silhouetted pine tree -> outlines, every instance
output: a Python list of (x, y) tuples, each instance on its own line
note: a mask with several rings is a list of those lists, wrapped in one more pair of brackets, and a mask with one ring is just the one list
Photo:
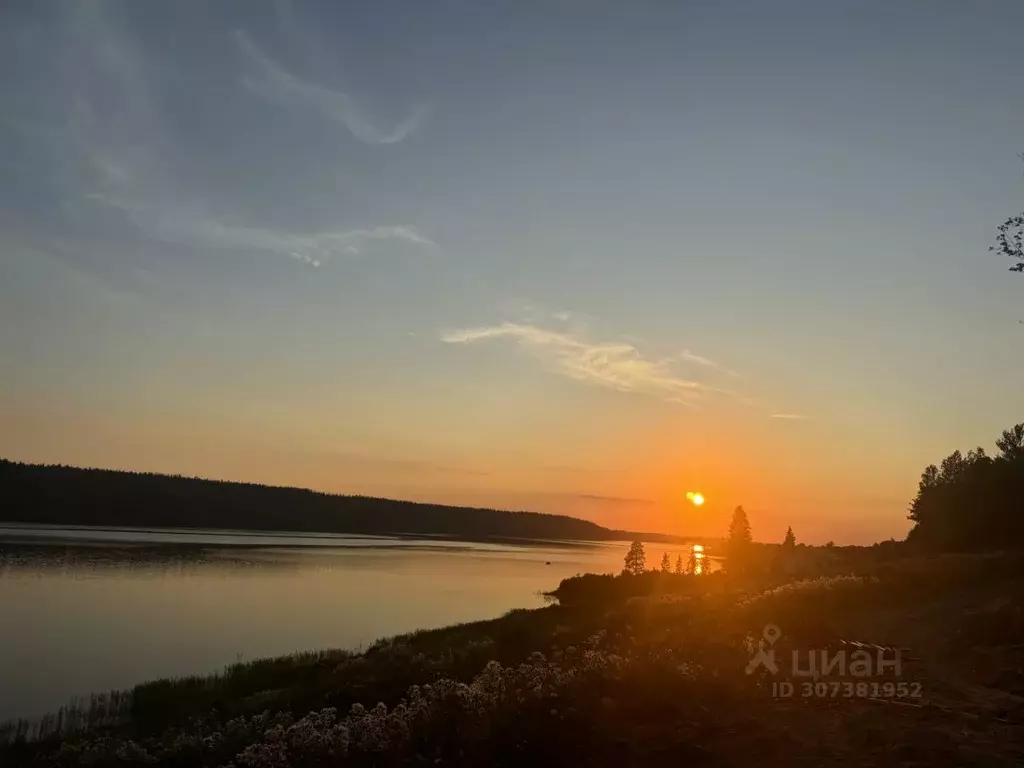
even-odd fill
[(741, 573), (747, 570), (750, 558), (750, 545), (752, 541), (752, 536), (748, 518), (742, 506), (736, 506), (730, 523), (727, 544), (727, 569), (733, 573)]
[(700, 559), (696, 557), (696, 551), (691, 547), (686, 566), (686, 573), (692, 575), (697, 575)]
[(737, 506), (733, 514), (730, 524), (728, 536), (728, 540), (730, 544), (749, 544), (752, 540), (752, 536), (748, 518), (742, 506)]
[(624, 572), (634, 575), (638, 575), (644, 572), (646, 568), (646, 558), (643, 543), (639, 541), (633, 541), (625, 557), (624, 568)]

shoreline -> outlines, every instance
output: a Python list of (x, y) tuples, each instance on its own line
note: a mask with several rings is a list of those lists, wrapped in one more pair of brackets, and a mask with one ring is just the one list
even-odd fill
[[(596, 570), (621, 559), (620, 545), (540, 544), (530, 547), (426, 541), (365, 540), (355, 549), (338, 549), (339, 540), (327, 541), (328, 547), (294, 547), (288, 542), (225, 544), (221, 542), (182, 543), (37, 539), (0, 542), (0, 600), (7, 596), (15, 616), (24, 616), (4, 642), (5, 687), (0, 720), (24, 719), (35, 722), (78, 701), (87, 705), (94, 694), (109, 696), (158, 679), (218, 676), (238, 661), (263, 661), (322, 651), (358, 653), (383, 639), (470, 622), (490, 621), (510, 609), (544, 607), (546, 593), (577, 571)], [(60, 623), (32, 620), (41, 601), (70, 606)], [(72, 653), (51, 661), (46, 650), (53, 627), (60, 627)], [(105, 626), (75, 641), (76, 625), (101, 615)], [(360, 595), (369, 590), (389, 603), (381, 619)], [(214, 615), (203, 614), (207, 599), (232, 601)], [(159, 633), (132, 624), (147, 617), (168, 631)], [(405, 595), (417, 595), (417, 602), (404, 612), (395, 609)], [(210, 651), (196, 651), (195, 644), (206, 645), (203, 634), (209, 632)], [(463, 575), (487, 577), (460, 584)], [(500, 577), (506, 573), (518, 579), (503, 584)], [(307, 583), (315, 585), (312, 594), (303, 599)], [(361, 578), (373, 578), (372, 585), (358, 586)]]
[[(99, 721), (82, 730), (72, 730), (68, 735), (118, 726), (116, 709), (122, 715), (126, 714), (125, 706), (133, 695), (159, 689), (212, 689), (222, 682), (243, 677), (251, 671), (272, 669), (293, 671), (308, 666), (321, 667), (326, 664), (338, 664), (408, 644), (436, 647), (448, 644), (452, 640), (479, 642), (479, 637), (513, 617), (519, 619), (550, 610), (555, 604), (531, 608), (516, 608), (498, 616), (447, 625), (442, 627), (418, 629), (378, 638), (367, 645), (350, 648), (317, 648), (229, 663), (212, 671), (178, 676), (160, 677), (144, 680), (130, 687), (73, 696), (62, 706), (34, 715), (17, 716), (0, 721), (0, 748), (6, 743), (4, 737), (22, 726), (33, 728), (41, 723), (70, 722), (79, 717), (87, 717), (91, 709), (94, 715), (106, 712)], [(45, 741), (49, 736), (43, 734), (28, 740)], [(554, 598), (553, 591), (540, 595)]]
[[(230, 665), (217, 674), (154, 680), (90, 703), (93, 710), (49, 717), (50, 737), (0, 747), (0, 756), (13, 766), (56, 766), (88, 760), (98, 765), (121, 765), (129, 754), (148, 764), (235, 766), (335, 764), (342, 755), (359, 765), (416, 763), (420, 759), (458, 765), (588, 764), (621, 766), (624, 755), (686, 752), (742, 765), (754, 749), (825, 765), (868, 751), (883, 764), (895, 747), (924, 761), (962, 749), (992, 757), (984, 764), (1019, 765), (1024, 733), (1024, 703), (1009, 680), (983, 671), (996, 661), (1010, 671), (1020, 658), (1019, 623), (1010, 605), (992, 598), (1024, 591), (1020, 555), (869, 558), (864, 554), (850, 573), (804, 578), (673, 575), (656, 572), (611, 578), (615, 590), (592, 589), (598, 582), (584, 576), (563, 581), (558, 590), (566, 599), (548, 607), (512, 610), (497, 618), (381, 638), (360, 652), (321, 650)], [(925, 693), (912, 702), (855, 697), (822, 702), (773, 699), (771, 675), (749, 675), (749, 642), (769, 622), (785, 630), (778, 648), (842, 647), (848, 640), (906, 650), (909, 655), (901, 674)], [(975, 616), (964, 637), (939, 631), (967, 610)], [(75, 718), (92, 717), (91, 731), (74, 731)]]

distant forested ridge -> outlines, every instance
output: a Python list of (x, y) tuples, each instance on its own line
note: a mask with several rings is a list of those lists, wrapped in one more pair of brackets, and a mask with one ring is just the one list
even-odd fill
[(621, 540), (640, 537), (652, 542), (672, 537), (612, 530), (585, 520), (562, 515), (438, 505), (371, 497), (336, 495), (305, 489), (203, 479), (181, 476), (52, 465), (32, 465), (0, 459), (0, 521), (40, 524), (127, 527), (173, 527), (321, 533), (441, 535), (468, 539), (523, 538), (563, 540)]

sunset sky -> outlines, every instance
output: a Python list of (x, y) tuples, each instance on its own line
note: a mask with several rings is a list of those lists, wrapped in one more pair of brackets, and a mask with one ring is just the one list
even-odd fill
[[(999, 222), (1024, 209), (1023, 3), (1016, 0), (905, 2), (479, 2), (253, 3), (9, 2), (0, 11), (0, 455), (9, 459), (189, 474), (423, 500), (569, 513), (621, 528), (719, 536), (735, 504), (747, 508), (756, 540), (780, 540), (788, 524), (808, 542), (866, 543), (907, 533), (906, 510), (923, 466), (958, 448), (986, 446), (1024, 414), (1024, 279), (988, 250)], [(708, 502), (699, 509), (685, 502), (686, 491), (702, 491)]]

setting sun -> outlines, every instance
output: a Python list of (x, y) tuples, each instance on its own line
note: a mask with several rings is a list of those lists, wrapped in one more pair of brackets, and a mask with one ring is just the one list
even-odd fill
[(687, 492), (686, 497), (689, 500), (696, 506), (701, 506), (704, 502), (704, 498), (702, 494), (698, 492)]

